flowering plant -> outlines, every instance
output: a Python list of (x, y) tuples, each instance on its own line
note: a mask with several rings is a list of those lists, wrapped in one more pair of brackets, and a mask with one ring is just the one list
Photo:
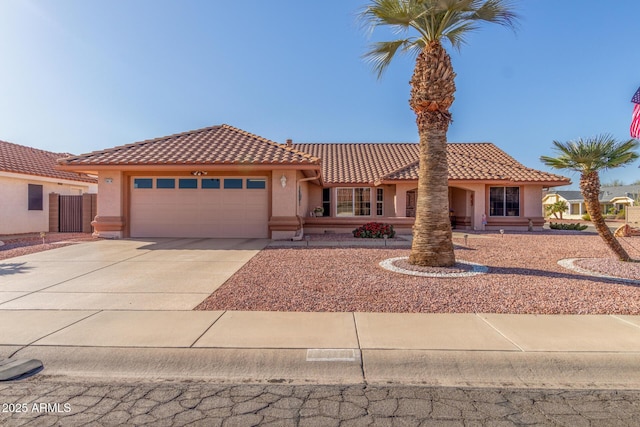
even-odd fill
[(385, 235), (390, 238), (392, 238), (396, 235), (392, 225), (383, 223), (373, 222), (369, 222), (358, 228), (353, 231), (354, 237), (363, 238), (381, 238)]
[(316, 213), (323, 214), (324, 212), (324, 208), (322, 206), (318, 206), (313, 209), (313, 211)]

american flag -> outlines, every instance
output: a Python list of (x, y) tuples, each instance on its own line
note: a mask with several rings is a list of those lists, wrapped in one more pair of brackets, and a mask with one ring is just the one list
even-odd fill
[(633, 96), (631, 102), (635, 103), (633, 112), (632, 116), (632, 120), (630, 128), (630, 134), (632, 138), (640, 139), (640, 87)]

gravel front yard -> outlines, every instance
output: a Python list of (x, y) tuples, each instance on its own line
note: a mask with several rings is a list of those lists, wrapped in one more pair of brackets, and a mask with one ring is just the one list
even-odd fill
[[(470, 277), (446, 278), (408, 276), (383, 269), (378, 265), (382, 260), (409, 255), (408, 248), (350, 247), (316, 247), (302, 248), (268, 247), (257, 255), (221, 287), (198, 306), (195, 310), (244, 310), (289, 311), (466, 313), (470, 312), (552, 314), (627, 314), (640, 315), (640, 285), (588, 276), (559, 266), (557, 260), (569, 258), (587, 258), (574, 262), (578, 267), (595, 272), (640, 281), (640, 263), (622, 263), (615, 260), (596, 234), (571, 234), (546, 232), (531, 234), (469, 234), (469, 247), (464, 247), (462, 239), (454, 239), (457, 259), (479, 263), (489, 267), (489, 273)], [(45, 245), (38, 235), (4, 237), (0, 252), (0, 260), (72, 244), (76, 242), (96, 240), (86, 233), (47, 233)], [(620, 239), (623, 245), (634, 259), (640, 259), (640, 237)], [(312, 240), (342, 240), (344, 236), (313, 236)]]
[[(625, 278), (640, 279), (640, 264), (616, 262), (598, 235), (551, 233), (469, 235), (469, 247), (463, 247), (463, 239), (455, 239), (457, 259), (479, 263), (489, 267), (489, 273), (470, 277), (450, 278), (416, 277), (392, 272), (379, 267), (379, 262), (392, 257), (408, 256), (409, 250), (405, 248), (358, 248), (332, 247), (288, 248), (268, 247), (257, 255), (221, 287), (198, 306), (197, 310), (325, 311), (340, 312), (509, 313), (552, 314), (640, 314), (640, 286), (623, 282), (587, 276), (561, 267), (556, 261), (566, 258), (597, 258), (589, 261), (579, 261), (580, 267)], [(621, 239), (623, 245), (634, 259), (640, 259), (640, 237)]]
[(76, 242), (98, 240), (87, 233), (46, 233), (45, 238), (45, 244), (42, 243), (42, 239), (39, 234), (33, 234), (14, 236), (7, 236), (0, 238), (4, 245), (0, 245), (0, 260), (11, 258), (52, 249), (76, 243)]

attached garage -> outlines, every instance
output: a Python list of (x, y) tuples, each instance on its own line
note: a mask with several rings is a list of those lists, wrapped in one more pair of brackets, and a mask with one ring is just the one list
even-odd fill
[(189, 237), (248, 238), (268, 238), (269, 203), (268, 178), (259, 176), (251, 177), (201, 177), (169, 176), (155, 177), (132, 177), (130, 192), (130, 237)]
[[(228, 125), (219, 125), (143, 141), (61, 159), (58, 167), (62, 170), (98, 175), (98, 211), (92, 223), (95, 236), (110, 238), (194, 237), (199, 238), (280, 238), (293, 236), (300, 224), (298, 215), (308, 211), (308, 200), (303, 193), (308, 181), (313, 180), (321, 186), (321, 159), (293, 148), (291, 143), (280, 144)], [(301, 186), (298, 180), (306, 181)]]

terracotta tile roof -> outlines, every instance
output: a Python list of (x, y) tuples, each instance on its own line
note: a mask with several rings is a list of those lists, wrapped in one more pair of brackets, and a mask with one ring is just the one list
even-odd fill
[(67, 153), (55, 153), (30, 147), (28, 147), (0, 140), (0, 171), (22, 174), (77, 181), (91, 183), (96, 183), (97, 179), (93, 178), (73, 172), (60, 171), (55, 169), (57, 159), (71, 155)]
[(320, 160), (308, 154), (233, 127), (224, 124), (135, 143), (63, 159), (59, 163), (65, 166), (130, 165), (192, 165), (257, 164), (271, 164), (320, 165)]
[[(306, 152), (323, 159), (322, 173), (324, 182), (328, 184), (367, 184), (407, 180), (414, 181), (418, 179), (418, 143), (334, 144), (316, 143), (314, 144), (294, 144), (294, 148)], [(551, 183), (570, 183), (568, 178), (525, 167), (493, 144), (489, 143), (448, 143), (449, 180), (480, 180)]]
[(450, 167), (449, 171), (450, 179), (457, 180), (503, 180), (515, 182), (535, 182), (546, 183), (557, 182), (570, 183), (570, 178), (526, 167), (491, 143), (459, 143), (457, 144), (449, 144), (448, 158)]
[(382, 176), (404, 167), (418, 158), (417, 144), (410, 143), (301, 143), (292, 145), (296, 149), (305, 152), (322, 159), (322, 170), (323, 182), (327, 184), (354, 183), (366, 184), (375, 182)]

